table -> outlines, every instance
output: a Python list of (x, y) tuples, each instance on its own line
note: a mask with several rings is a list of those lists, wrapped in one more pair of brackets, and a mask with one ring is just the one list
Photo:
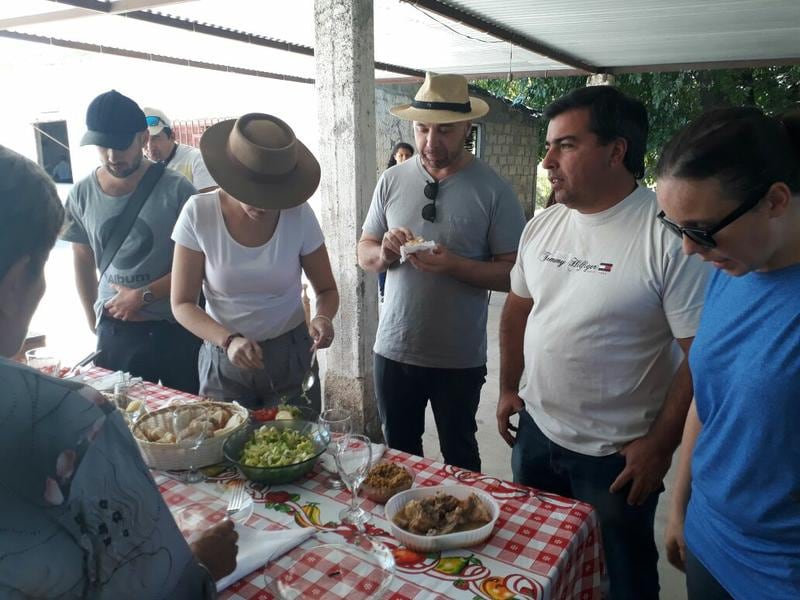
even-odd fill
[[(500, 505), (501, 513), (492, 536), (482, 545), (466, 549), (423, 555), (405, 549), (393, 538), (381, 506), (364, 498), (362, 505), (373, 517), (367, 525), (367, 533), (388, 546), (396, 558), (396, 572), (389, 591), (383, 597), (388, 600), (506, 600), (517, 598), (594, 600), (600, 598), (601, 576), (604, 570), (598, 521), (594, 508), (584, 503), (393, 450), (387, 450), (384, 458), (409, 467), (416, 473), (415, 486), (430, 486), (456, 483), (476, 487), (488, 492)], [(339, 511), (349, 503), (349, 492), (330, 489), (327, 476), (318, 464), (308, 476), (289, 485), (271, 486), (248, 482), (247, 488), (254, 501), (254, 512), (246, 525), (263, 530), (277, 530), (299, 527), (312, 527), (348, 541), (356, 533), (353, 527), (337, 522)], [(165, 473), (153, 472), (166, 503), (172, 508), (192, 503), (216, 502), (223, 509), (226, 483), (240, 476), (232, 467), (226, 467), (205, 483), (191, 485), (169, 478)], [(232, 585), (220, 597), (232, 600), (271, 600), (275, 597), (264, 587), (265, 577), (276, 579), (298, 560), (306, 550), (320, 543), (312, 537), (288, 554)], [(171, 398), (198, 399), (190, 395), (147, 383), (133, 388), (131, 395), (145, 401), (150, 409), (158, 408)], [(95, 367), (88, 372), (89, 379), (106, 375), (107, 371)], [(209, 524), (222, 519), (224, 513), (209, 511)], [(310, 564), (306, 578), (323, 576)]]

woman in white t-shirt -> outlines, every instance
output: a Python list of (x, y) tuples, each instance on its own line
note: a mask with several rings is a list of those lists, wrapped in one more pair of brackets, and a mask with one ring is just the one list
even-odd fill
[[(200, 395), (238, 401), (250, 407), (274, 406), (281, 398), (299, 399), (303, 378), (310, 368), (312, 350), (329, 347), (334, 337), (332, 320), (338, 308), (339, 298), (320, 226), (307, 201), (317, 188), (320, 177), (319, 164), (286, 123), (270, 115), (255, 113), (218, 123), (205, 131), (200, 143), (203, 159), (220, 189), (191, 197), (184, 207), (172, 235), (176, 244), (173, 264), (171, 302), (176, 319), (191, 332), (205, 340), (199, 357)], [(316, 313), (307, 327), (301, 297), (301, 276), (304, 271), (316, 294)], [(307, 394), (315, 410), (320, 410), (320, 389), (316, 383)], [(207, 298), (205, 311), (197, 304), (201, 288)]]

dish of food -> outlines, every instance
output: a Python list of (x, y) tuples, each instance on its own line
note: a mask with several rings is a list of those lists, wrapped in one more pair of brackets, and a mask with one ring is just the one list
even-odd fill
[(409, 500), (394, 516), (393, 522), (405, 530), (418, 535), (433, 536), (476, 529), (490, 522), (491, 516), (489, 510), (475, 493), (470, 494), (466, 499), (460, 500), (452, 495), (439, 492), (435, 496)]
[(365, 496), (376, 503), (384, 503), (392, 496), (399, 492), (409, 489), (413, 483), (413, 473), (405, 467), (393, 462), (380, 462), (372, 467), (362, 485), (362, 490)]
[[(500, 513), (500, 507), (491, 495), (477, 487), (463, 485), (416, 486), (396, 494), (387, 501), (384, 510), (393, 536), (406, 548), (419, 552), (434, 552), (471, 547), (485, 542), (491, 535)], [(424, 533), (413, 533), (411, 527)]]
[[(263, 425), (254, 421), (235, 432), (226, 439), (223, 448), (224, 457), (241, 471), (245, 478), (251, 481), (276, 485), (291, 482), (305, 475), (312, 470), (319, 457), (327, 449), (328, 439), (327, 434), (317, 423), (296, 420), (277, 420)], [(248, 462), (260, 463), (260, 450), (268, 455), (262, 466), (250, 466), (244, 462), (246, 458), (245, 448), (249, 443), (251, 455), (247, 458)], [(287, 464), (275, 466), (268, 466), (269, 460)], [(291, 440), (298, 440), (298, 448), (290, 448)], [(277, 456), (272, 459), (268, 458), (273, 452)], [(257, 434), (260, 430), (264, 432), (263, 437)], [(311, 443), (311, 451), (306, 444), (306, 441)], [(278, 444), (272, 444), (273, 440), (278, 440)], [(276, 430), (268, 434), (269, 430)]]
[(273, 426), (265, 425), (254, 431), (252, 438), (245, 444), (240, 462), (248, 467), (278, 467), (292, 465), (312, 458), (316, 452), (314, 441), (311, 436), (293, 429), (279, 429)]
[(205, 432), (206, 437), (218, 437), (231, 431), (244, 422), (237, 405), (226, 406), (221, 403), (206, 403), (197, 405), (187, 404), (174, 408), (174, 418), (168, 418), (166, 414), (151, 419), (143, 420), (134, 430), (134, 436), (140, 440), (149, 442), (167, 444), (178, 444), (197, 435), (198, 432)]

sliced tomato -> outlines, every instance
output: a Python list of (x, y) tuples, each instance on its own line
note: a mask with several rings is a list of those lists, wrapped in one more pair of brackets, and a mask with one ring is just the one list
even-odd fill
[(256, 410), (252, 412), (253, 418), (257, 421), (262, 422), (271, 421), (275, 420), (278, 411), (277, 407), (270, 407)]

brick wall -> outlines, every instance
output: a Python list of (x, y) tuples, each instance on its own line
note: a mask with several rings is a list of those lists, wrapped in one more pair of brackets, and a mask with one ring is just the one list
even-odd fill
[[(482, 128), (479, 156), (501, 176), (511, 183), (528, 218), (533, 215), (535, 200), (538, 130), (538, 119), (525, 112), (513, 108), (501, 100), (472, 89), (470, 94), (479, 96), (490, 105), (490, 112), (478, 121)], [(394, 105), (410, 102), (420, 85), (415, 83), (380, 85), (376, 86), (376, 154), (379, 174), (385, 169), (392, 146), (400, 140), (415, 146), (411, 122), (399, 119), (389, 113), (389, 108)]]

